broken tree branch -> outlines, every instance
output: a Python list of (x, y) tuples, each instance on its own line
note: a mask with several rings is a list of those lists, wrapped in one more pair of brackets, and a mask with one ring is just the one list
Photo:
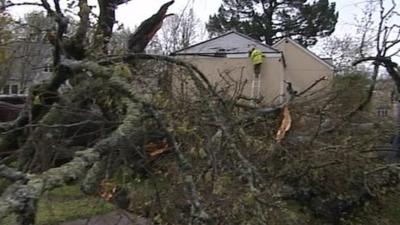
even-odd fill
[(157, 13), (152, 16), (148, 19), (142, 22), (135, 32), (129, 37), (128, 44), (128, 50), (133, 53), (143, 53), (146, 47), (156, 33), (161, 27), (164, 19), (172, 14), (166, 15), (168, 9), (175, 1), (170, 1), (161, 6), (161, 7)]

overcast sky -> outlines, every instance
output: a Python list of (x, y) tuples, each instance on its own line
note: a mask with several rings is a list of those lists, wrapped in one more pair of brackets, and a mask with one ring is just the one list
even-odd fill
[[(120, 6), (117, 12), (117, 19), (128, 27), (133, 27), (156, 12), (160, 6), (169, 0), (148, 0), (145, 4), (138, 0), (134, 0), (124, 5)], [(343, 34), (349, 32), (354, 31), (355, 17), (361, 14), (361, 8), (368, 0), (335, 0), (337, 7), (336, 7), (339, 12), (339, 22), (337, 25), (337, 33)], [(170, 12), (178, 14), (189, 4), (189, 6), (193, 6), (196, 16), (202, 20), (205, 24), (210, 14), (216, 13), (222, 1), (220, 0), (176, 0), (175, 4), (170, 8)]]
[[(122, 5), (117, 9), (116, 17), (119, 22), (124, 24), (127, 27), (133, 28), (142, 21), (149, 17), (157, 11), (161, 5), (170, 0), (131, 0), (130, 2)], [(339, 11), (339, 22), (337, 25), (336, 34), (342, 34), (354, 31), (355, 17), (361, 15), (361, 8), (368, 0), (333, 0), (337, 5), (336, 9)], [(223, 0), (176, 0), (174, 4), (170, 8), (169, 12), (174, 13), (179, 15), (183, 9), (193, 7), (196, 15), (204, 24), (210, 15), (216, 13), (222, 1)], [(11, 14), (17, 17), (22, 17), (27, 11), (35, 9), (32, 7), (15, 7), (11, 9)], [(97, 0), (88, 0), (94, 4)], [(25, 0), (15, 0), (12, 2), (19, 1), (23, 2)], [(61, 2), (65, 2), (65, 0), (61, 0)]]
[[(133, 28), (152, 15), (158, 10), (161, 5), (169, 1), (170, 0), (132, 0), (127, 3), (119, 6), (116, 13), (116, 17), (119, 23), (123, 23), (125, 27)], [(337, 23), (334, 35), (341, 36), (348, 34), (354, 34), (356, 31), (356, 17), (360, 18), (362, 15), (362, 9), (369, 0), (330, 0), (336, 3), (336, 9), (339, 13), (339, 22)], [(184, 9), (194, 8), (195, 16), (200, 19), (203, 25), (207, 22), (209, 15), (216, 13), (223, 0), (175, 0), (175, 3), (170, 7), (169, 12), (179, 15)], [(22, 17), (27, 12), (35, 8), (30, 7), (13, 7), (10, 12), (16, 17)], [(89, 4), (95, 5), (97, 0), (89, 0)], [(13, 2), (19, 1), (22, 2), (29, 0), (13, 0)], [(400, 0), (393, 0), (398, 3), (400, 9)], [(60, 2), (65, 4), (66, 0), (60, 0)], [(400, 21), (395, 21), (396, 24), (400, 24)], [(399, 58), (396, 60), (400, 60), (400, 56)], [(40, 1), (36, 0), (31, 0), (34, 1)]]

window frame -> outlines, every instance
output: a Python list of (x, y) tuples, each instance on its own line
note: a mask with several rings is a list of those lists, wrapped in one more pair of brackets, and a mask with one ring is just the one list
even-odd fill
[(7, 84), (3, 86), (2, 90), (2, 94), (5, 95), (10, 95), (11, 91), (11, 86), (8, 84)]
[(11, 84), (10, 87), (10, 93), (11, 95), (15, 95), (19, 94), (19, 85), (17, 84)]

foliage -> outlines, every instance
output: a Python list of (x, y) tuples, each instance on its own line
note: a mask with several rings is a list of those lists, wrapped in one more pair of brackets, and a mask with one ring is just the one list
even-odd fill
[[(353, 71), (354, 72), (347, 73), (340, 75), (336, 76), (334, 82), (333, 86), (338, 95), (336, 101), (338, 105), (339, 103), (342, 107), (341, 109), (353, 110), (356, 105), (361, 102), (366, 98), (367, 98), (367, 94), (366, 90), (372, 82), (368, 76), (368, 73), (363, 72)], [(347, 89), (352, 86), (351, 91)]]
[(335, 10), (335, 3), (331, 3), (327, 0), (322, 0), (311, 2), (313, 3), (302, 0), (291, 1), (283, 0), (275, 0), (261, 1), (250, 0), (242, 1), (224, 0), (222, 5), (216, 15), (210, 16), (207, 26), (208, 31), (213, 35), (228, 31), (233, 29), (248, 35), (253, 38), (271, 45), (278, 39), (284, 37), (291, 37), (295, 39), (305, 46), (314, 45), (317, 37), (329, 36), (335, 30), (335, 26), (337, 22), (338, 14)]
[(5, 81), (8, 77), (9, 66), (8, 66), (11, 61), (13, 52), (12, 51), (10, 46), (13, 35), (12, 30), (12, 25), (13, 21), (12, 20), (8, 14), (2, 13), (0, 11), (0, 87), (2, 87)]

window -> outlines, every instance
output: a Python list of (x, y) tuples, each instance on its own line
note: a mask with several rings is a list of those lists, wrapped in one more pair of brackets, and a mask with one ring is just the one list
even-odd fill
[(6, 85), (3, 87), (2, 94), (7, 95), (14, 94), (12, 95), (16, 94), (19, 94), (19, 86), (17, 84), (13, 84), (11, 85)]
[(47, 64), (44, 68), (44, 72), (53, 72), (54, 71), (52, 66)]
[(10, 85), (5, 85), (3, 88), (3, 89), (2, 93), (6, 95), (10, 94)]
[(11, 85), (11, 94), (18, 94), (19, 93), (18, 90), (18, 85)]
[(388, 115), (388, 108), (384, 107), (380, 107), (377, 109), (377, 113), (378, 117), (387, 117)]
[(214, 54), (215, 57), (227, 57), (227, 54), (225, 49), (218, 49)]

